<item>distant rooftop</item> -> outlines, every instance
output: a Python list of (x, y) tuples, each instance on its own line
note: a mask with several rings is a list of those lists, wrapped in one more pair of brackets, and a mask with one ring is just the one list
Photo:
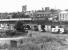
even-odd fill
[(59, 13), (68, 13), (67, 11), (62, 11)]

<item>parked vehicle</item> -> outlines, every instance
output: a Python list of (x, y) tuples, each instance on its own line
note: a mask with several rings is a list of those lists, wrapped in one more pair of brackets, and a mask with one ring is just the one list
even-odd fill
[(28, 30), (32, 29), (31, 28), (30, 25), (25, 25), (25, 29)]
[(42, 32), (46, 32), (45, 27), (45, 25), (41, 25)]
[(39, 32), (43, 31), (40, 24), (39, 26), (38, 24), (38, 31), (41, 31)]
[(64, 28), (60, 26), (55, 26), (53, 27), (52, 28), (52, 32), (55, 33), (64, 33)]
[(34, 27), (34, 31), (38, 31), (38, 26), (36, 24)]

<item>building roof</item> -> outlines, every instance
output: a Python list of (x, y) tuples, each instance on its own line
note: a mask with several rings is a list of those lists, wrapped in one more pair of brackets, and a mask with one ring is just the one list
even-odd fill
[(67, 11), (62, 11), (59, 13), (68, 13)]
[(36, 12), (36, 14), (50, 14), (52, 12)]

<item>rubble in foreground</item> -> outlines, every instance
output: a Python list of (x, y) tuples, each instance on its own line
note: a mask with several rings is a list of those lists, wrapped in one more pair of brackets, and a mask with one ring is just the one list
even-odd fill
[(68, 50), (68, 44), (65, 43), (68, 42), (64, 39), (56, 38), (51, 37), (47, 37), (43, 36), (44, 37), (37, 37), (35, 38), (33, 37), (21, 39), (23, 42), (15, 48), (16, 47), (8, 47), (8, 49), (6, 50)]

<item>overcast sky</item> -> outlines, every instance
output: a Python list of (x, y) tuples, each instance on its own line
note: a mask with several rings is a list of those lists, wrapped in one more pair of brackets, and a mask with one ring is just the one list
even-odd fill
[(41, 9), (45, 7), (49, 7), (59, 9), (65, 10), (63, 9), (68, 9), (68, 1), (66, 0), (0, 0), (0, 12), (16, 12), (20, 11), (21, 13), (22, 9), (22, 5), (27, 5), (27, 10), (36, 10)]

